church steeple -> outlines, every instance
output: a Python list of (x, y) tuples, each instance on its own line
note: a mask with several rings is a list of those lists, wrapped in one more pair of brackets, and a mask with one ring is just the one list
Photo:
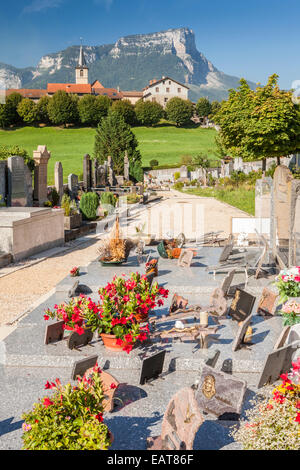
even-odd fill
[(85, 58), (82, 45), (80, 47), (80, 51), (79, 55), (78, 64), (76, 67), (76, 84), (88, 84), (88, 69)]

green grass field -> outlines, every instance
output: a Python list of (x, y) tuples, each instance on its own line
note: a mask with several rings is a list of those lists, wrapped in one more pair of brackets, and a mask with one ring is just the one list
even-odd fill
[(239, 188), (232, 190), (227, 189), (203, 188), (192, 189), (188, 190), (184, 190), (183, 192), (199, 196), (206, 197), (214, 197), (222, 202), (228, 203), (229, 204), (252, 215), (255, 215), (255, 189), (246, 189), (240, 186)]
[[(55, 162), (60, 161), (63, 166), (65, 183), (70, 172), (81, 175), (83, 171), (82, 167), (83, 157), (86, 153), (93, 155), (94, 140), (96, 130), (92, 128), (70, 128), (66, 129), (55, 127), (46, 127), (42, 128), (32, 127), (24, 127), (19, 129), (7, 130), (0, 130), (0, 145), (17, 145), (26, 149), (31, 156), (38, 145), (46, 145), (51, 154), (51, 158), (48, 167), (48, 178), (49, 184), (53, 184), (54, 180), (53, 174)], [(179, 128), (165, 123), (153, 128), (141, 127), (132, 128), (139, 143), (139, 149), (141, 153), (143, 165), (147, 166), (152, 159), (157, 159), (160, 165), (169, 164), (176, 164), (180, 162), (180, 157), (184, 155), (194, 156), (200, 153), (204, 153), (210, 158), (216, 160), (216, 148), (215, 141), (216, 131), (212, 129), (203, 129), (198, 127), (188, 128)]]

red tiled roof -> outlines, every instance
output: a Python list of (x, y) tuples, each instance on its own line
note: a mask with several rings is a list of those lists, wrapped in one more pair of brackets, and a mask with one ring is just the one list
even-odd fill
[(25, 98), (41, 98), (41, 97), (46, 95), (47, 94), (47, 90), (37, 89), (7, 89), (6, 92), (6, 96), (8, 96), (15, 92), (18, 93)]
[(141, 97), (143, 96), (143, 92), (141, 91), (123, 91), (122, 89), (122, 93), (124, 97)]
[(93, 92), (97, 95), (107, 96), (113, 100), (122, 99), (123, 95), (122, 92), (118, 92), (117, 90), (112, 88), (96, 87), (94, 88), (93, 86)]
[(87, 94), (91, 94), (92, 92), (92, 88), (90, 84), (75, 84), (55, 83), (48, 83), (47, 88), (47, 92), (52, 94), (60, 90), (65, 91), (68, 93)]
[(97, 80), (96, 80), (92, 83), (91, 87), (92, 85), (92, 88), (104, 88), (102, 84)]

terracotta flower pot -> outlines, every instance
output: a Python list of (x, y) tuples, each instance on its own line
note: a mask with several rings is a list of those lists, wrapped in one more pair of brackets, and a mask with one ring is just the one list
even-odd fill
[(124, 342), (123, 340), (121, 345), (117, 344), (117, 338), (116, 336), (111, 334), (107, 334), (101, 333), (100, 335), (104, 345), (108, 350), (117, 351), (122, 351), (124, 347), (129, 343)]

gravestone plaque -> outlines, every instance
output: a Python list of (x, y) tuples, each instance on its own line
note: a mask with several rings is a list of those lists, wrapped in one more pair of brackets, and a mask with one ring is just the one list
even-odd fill
[(48, 162), (51, 156), (51, 152), (48, 152), (47, 147), (43, 145), (39, 145), (37, 150), (33, 151), (33, 158), (35, 163), (34, 172), (34, 200), (38, 202), (39, 206), (43, 206), (43, 205), (47, 200), (47, 189), (48, 185), (47, 178), (47, 168)]
[(214, 369), (214, 368), (204, 365), (202, 369), (200, 380), (196, 394), (196, 400), (200, 409), (216, 416), (220, 419), (232, 419), (232, 414), (236, 418), (241, 412), (243, 404), (245, 393), (247, 389), (247, 383), (228, 374)]
[(90, 191), (90, 189), (92, 185), (91, 162), (90, 156), (89, 154), (85, 154), (83, 160), (83, 183), (85, 191)]
[(232, 346), (232, 350), (235, 351), (236, 351), (241, 348), (241, 347), (244, 342), (245, 337), (247, 330), (250, 325), (252, 318), (252, 317), (250, 314), (244, 321), (240, 323), (237, 333)]
[(3, 160), (0, 160), (0, 202), (3, 203), (5, 202), (7, 188), (6, 187), (6, 178), (7, 166), (7, 162)]
[(233, 242), (231, 241), (225, 245), (221, 254), (219, 258), (219, 263), (223, 263), (227, 261), (232, 252), (233, 248)]
[(193, 445), (196, 434), (199, 428), (204, 423), (204, 418), (198, 407), (197, 403), (195, 399), (194, 392), (191, 388), (183, 388), (173, 396), (167, 407), (166, 411), (163, 418), (161, 435), (157, 437), (151, 437), (147, 439), (147, 450), (193, 450)]
[(54, 342), (61, 341), (64, 337), (64, 328), (63, 330), (64, 320), (57, 322), (50, 325), (47, 325), (45, 332), (45, 337), (44, 344), (49, 344)]
[(183, 267), (190, 267), (192, 261), (193, 255), (193, 251), (191, 250), (186, 250), (182, 249), (180, 256), (178, 260), (178, 266)]
[(75, 349), (80, 347), (85, 346), (92, 341), (93, 337), (93, 333), (90, 329), (86, 328), (85, 330), (84, 328), (84, 333), (80, 335), (76, 332), (74, 331), (69, 335), (67, 343), (69, 349)]
[(55, 185), (56, 190), (59, 195), (59, 203), (60, 203), (64, 193), (63, 178), (63, 168), (61, 162), (56, 162), (55, 165), (54, 173)]
[(77, 195), (79, 187), (78, 180), (78, 176), (74, 174), (70, 174), (68, 177), (68, 187), (70, 194), (70, 196), (73, 200)]
[(226, 297), (229, 295), (229, 291), (236, 271), (237, 270), (234, 269), (230, 270), (223, 280), (221, 286), (221, 288), (223, 292), (225, 297)]
[(163, 350), (143, 360), (141, 373), (140, 380), (140, 385), (144, 385), (145, 383), (155, 379), (158, 378), (161, 373), (162, 373), (163, 367), (166, 352), (167, 351)]
[(88, 369), (92, 368), (96, 365), (98, 358), (96, 354), (95, 356), (91, 356), (87, 358), (77, 361), (74, 363), (71, 376), (72, 380), (76, 380), (78, 376), (83, 377), (83, 376)]
[(25, 207), (27, 199), (26, 188), (25, 173), (24, 160), (22, 157), (14, 156), (7, 159), (8, 175), (8, 195), (7, 200), (8, 206)]
[(253, 307), (256, 299), (255, 297), (239, 288), (237, 288), (234, 297), (230, 306), (228, 314), (232, 317), (232, 319), (238, 322), (244, 321), (252, 312)]
[(259, 303), (257, 311), (258, 314), (263, 315), (274, 315), (276, 310), (277, 302), (279, 295), (275, 292), (274, 292), (267, 288), (264, 288)]
[(271, 384), (278, 380), (281, 374), (289, 372), (292, 365), (292, 360), (294, 354), (300, 346), (300, 341), (298, 341), (273, 351), (267, 356), (262, 372), (260, 376), (258, 384), (258, 389), (268, 384)]
[(277, 340), (274, 346), (274, 350), (276, 350), (282, 348), (285, 344), (291, 327), (288, 325), (284, 327)]
[(79, 280), (75, 281), (75, 282), (71, 288), (68, 292), (68, 297), (71, 298), (76, 297), (77, 295), (77, 291), (79, 284)]
[(184, 309), (186, 308), (188, 304), (188, 300), (180, 296), (176, 293), (173, 296), (171, 304), (169, 311), (170, 314), (175, 312), (180, 309)]
[(227, 310), (227, 302), (222, 289), (220, 288), (216, 288), (211, 295), (210, 300), (210, 306), (206, 309), (209, 313), (217, 315), (221, 317), (222, 316), (226, 314)]

